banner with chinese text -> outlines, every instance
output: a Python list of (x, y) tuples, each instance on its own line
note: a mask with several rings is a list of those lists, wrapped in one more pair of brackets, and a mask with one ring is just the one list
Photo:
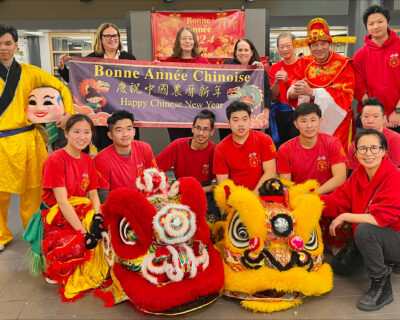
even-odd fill
[(156, 60), (163, 60), (168, 57), (171, 56), (177, 32), (182, 27), (187, 26), (194, 30), (198, 38), (199, 48), (203, 51), (202, 56), (211, 59), (231, 58), (233, 55), (233, 51), (236, 41), (244, 37), (245, 29), (245, 11), (224, 11), (222, 12), (214, 12), (192, 13), (163, 12), (151, 13), (152, 36), (153, 44), (153, 58)]
[(124, 109), (134, 113), (136, 126), (149, 127), (191, 127), (194, 116), (203, 109), (208, 109), (216, 113), (216, 127), (226, 127), (227, 122), (225, 108), (236, 99), (250, 104), (253, 110), (252, 121), (252, 128), (261, 128), (264, 123), (264, 116), (262, 112), (264, 101), (264, 70), (236, 65), (216, 65), (165, 63), (140, 61), (93, 58), (80, 58), (74, 57), (70, 62), (70, 88), (74, 102), (75, 110), (80, 113), (88, 114), (96, 125), (106, 125), (106, 120), (113, 111)]

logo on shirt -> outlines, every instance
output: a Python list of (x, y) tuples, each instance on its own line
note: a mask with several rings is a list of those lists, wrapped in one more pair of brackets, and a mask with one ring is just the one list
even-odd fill
[(399, 55), (398, 53), (394, 53), (390, 55), (389, 61), (389, 65), (392, 67), (396, 67), (400, 66), (400, 60)]
[(328, 168), (328, 163), (325, 156), (321, 156), (317, 158), (317, 170), (321, 172), (327, 170)]
[(209, 169), (210, 171), (209, 164), (204, 164), (203, 166), (202, 173), (203, 175), (208, 176), (209, 174)]
[(249, 163), (251, 167), (257, 167), (260, 163), (259, 158), (258, 160), (257, 153), (255, 152), (249, 154)]
[(81, 187), (80, 185), (81, 189), (81, 190), (86, 191), (88, 187), (90, 182), (89, 175), (86, 173), (85, 172), (82, 176)]

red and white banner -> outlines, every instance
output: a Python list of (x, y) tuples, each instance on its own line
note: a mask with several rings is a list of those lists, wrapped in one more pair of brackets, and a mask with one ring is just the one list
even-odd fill
[(234, 45), (236, 41), (244, 37), (245, 31), (245, 12), (241, 11), (224, 11), (222, 12), (187, 13), (167, 12), (163, 12), (151, 13), (152, 34), (153, 46), (153, 58), (156, 60), (163, 60), (172, 55), (173, 48), (177, 32), (182, 27), (187, 26), (194, 30), (198, 38), (199, 46), (202, 51), (202, 56), (211, 59), (231, 58), (233, 54)]

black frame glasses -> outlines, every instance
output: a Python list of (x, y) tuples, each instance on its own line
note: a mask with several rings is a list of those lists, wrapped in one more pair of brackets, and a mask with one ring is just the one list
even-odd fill
[(370, 149), (371, 154), (378, 154), (383, 148), (381, 146), (377, 146), (373, 145), (374, 146), (368, 146), (370, 147), (365, 146), (361, 146), (356, 148), (356, 152), (361, 155), (365, 155)]

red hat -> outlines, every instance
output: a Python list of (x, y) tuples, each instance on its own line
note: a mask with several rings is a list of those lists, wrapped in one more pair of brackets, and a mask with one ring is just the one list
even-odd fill
[(326, 41), (332, 44), (332, 40), (329, 29), (329, 26), (325, 19), (321, 18), (316, 18), (311, 20), (308, 24), (307, 29), (307, 33), (306, 40), (308, 45), (309, 45), (315, 42), (322, 41)]

